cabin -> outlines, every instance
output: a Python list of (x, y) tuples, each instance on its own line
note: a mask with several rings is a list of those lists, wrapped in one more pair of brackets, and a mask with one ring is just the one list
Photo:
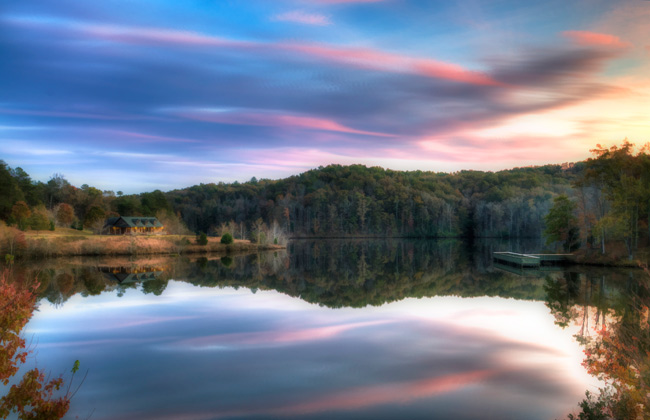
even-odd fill
[(111, 282), (120, 284), (138, 282), (142, 282), (157, 279), (164, 273), (165, 269), (161, 267), (139, 267), (135, 268), (131, 267), (98, 267), (98, 270), (103, 273), (104, 277)]
[(164, 228), (163, 224), (155, 217), (147, 217), (137, 216), (133, 217), (122, 216), (118, 217), (112, 217), (107, 219), (101, 233), (112, 235), (139, 234), (160, 234), (163, 232)]

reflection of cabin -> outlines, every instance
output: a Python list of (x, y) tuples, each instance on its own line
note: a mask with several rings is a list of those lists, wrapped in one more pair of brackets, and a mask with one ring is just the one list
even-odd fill
[(108, 234), (114, 235), (135, 234), (147, 234), (162, 233), (164, 227), (158, 219), (154, 217), (130, 217), (123, 216), (119, 217), (114, 217), (107, 219), (103, 228), (102, 232)]
[(103, 273), (108, 280), (121, 284), (125, 283), (140, 282), (156, 279), (162, 275), (165, 269), (161, 267), (139, 267), (135, 268), (129, 267), (98, 267), (98, 270)]

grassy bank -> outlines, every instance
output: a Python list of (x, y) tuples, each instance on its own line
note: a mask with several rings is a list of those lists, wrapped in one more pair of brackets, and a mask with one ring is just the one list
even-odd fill
[(208, 238), (207, 245), (197, 245), (195, 236), (187, 235), (170, 235), (106, 236), (94, 235), (90, 232), (67, 229), (59, 229), (53, 232), (47, 231), (36, 232), (30, 231), (25, 233), (25, 246), (16, 253), (18, 257), (29, 258), (83, 256), (127, 256), (165, 254), (169, 255), (178, 254), (225, 254), (285, 248), (279, 245), (254, 244), (247, 240), (237, 240), (228, 245), (220, 243), (220, 238)]
[(645, 247), (637, 250), (632, 260), (622, 246), (610, 245), (607, 254), (602, 254), (600, 250), (594, 249), (582, 249), (573, 253), (572, 262), (576, 264), (610, 267), (623, 267), (632, 268), (647, 267), (650, 263), (650, 248)]

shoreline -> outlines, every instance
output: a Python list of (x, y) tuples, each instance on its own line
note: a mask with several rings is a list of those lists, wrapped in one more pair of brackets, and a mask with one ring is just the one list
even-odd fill
[(230, 244), (222, 244), (219, 237), (210, 237), (206, 245), (197, 244), (193, 235), (138, 235), (128, 236), (94, 235), (80, 232), (68, 234), (57, 234), (37, 233), (25, 235), (25, 246), (18, 249), (15, 255), (16, 259), (28, 260), (40, 258), (82, 257), (123, 256), (141, 256), (164, 255), (170, 256), (183, 255), (224, 255), (286, 249), (286, 246), (271, 244), (256, 244), (246, 240), (236, 240)]
[[(265, 244), (256, 244), (247, 240), (235, 239), (233, 243), (228, 245), (220, 243), (220, 237), (208, 237), (208, 245), (197, 245), (195, 235), (96, 235), (86, 231), (67, 230), (30, 232), (25, 234), (25, 246), (16, 250), (15, 257), (19, 259), (70, 257), (134, 256), (161, 255), (173, 256), (178, 255), (223, 255), (287, 249), (287, 245)], [(650, 249), (642, 248), (632, 260), (616, 252), (604, 256), (596, 250), (582, 250), (575, 253), (568, 263), (573, 265), (626, 268), (642, 268), (650, 262)], [(298, 241), (311, 240), (321, 241), (336, 240), (380, 240), (403, 239), (448, 240), (464, 240), (460, 237), (418, 238), (393, 235), (389, 236), (344, 236), (294, 237), (289, 239)], [(474, 238), (478, 239), (495, 239), (493, 238)]]

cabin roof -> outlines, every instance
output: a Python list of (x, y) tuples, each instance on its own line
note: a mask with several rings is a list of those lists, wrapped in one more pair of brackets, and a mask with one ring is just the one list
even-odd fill
[(134, 216), (123, 216), (117, 217), (108, 218), (105, 223), (105, 227), (115, 226), (116, 227), (131, 227), (129, 228), (138, 227), (163, 227), (163, 225), (156, 217)]

